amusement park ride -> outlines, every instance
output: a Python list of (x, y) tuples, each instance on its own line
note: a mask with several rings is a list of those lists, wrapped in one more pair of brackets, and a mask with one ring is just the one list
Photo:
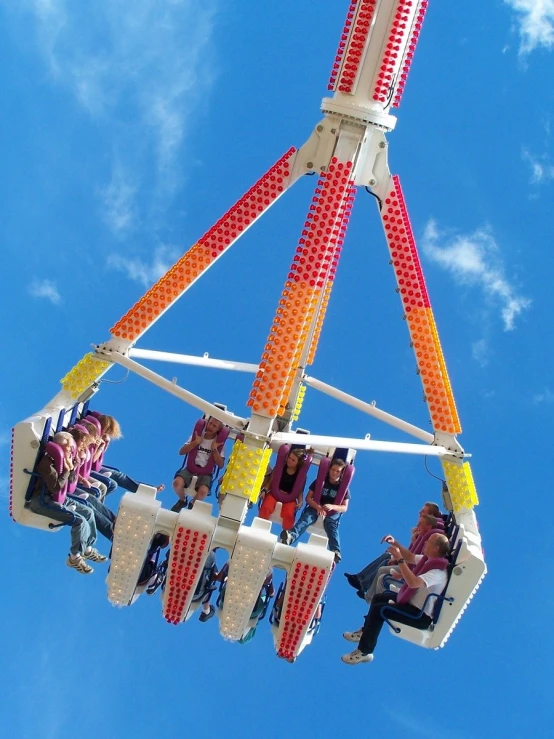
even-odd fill
[[(399, 105), (427, 8), (427, 0), (351, 0), (329, 80), (330, 96), (322, 99), (323, 116), (302, 148), (291, 148), (169, 270), (111, 329), (111, 338), (83, 357), (61, 381), (62, 389), (41, 411), (14, 426), (12, 442), (10, 513), (15, 522), (48, 531), (53, 522), (32, 512), (27, 505), (30, 474), (50, 433), (80, 418), (99, 388), (99, 379), (115, 364), (125, 368), (228, 426), (235, 441), (220, 489), (224, 497), (217, 516), (211, 505), (200, 501), (178, 513), (162, 508), (153, 488), (141, 484), (136, 494), (126, 493), (120, 502), (107, 581), (109, 601), (123, 607), (134, 602), (139, 575), (154, 534), (162, 532), (172, 540), (162, 611), (167, 622), (179, 625), (191, 614), (194, 592), (209, 552), (218, 547), (229, 551), (229, 566), (225, 597), (219, 616), (222, 637), (237, 642), (246, 634), (256, 601), (271, 568), (282, 568), (287, 574), (281, 617), (273, 626), (276, 653), (292, 662), (310, 639), (313, 624), (335, 564), (322, 532), (311, 533), (308, 543), (293, 547), (280, 543), (269, 522), (256, 517), (251, 525), (243, 524), (250, 502), (256, 502), (271, 454), (284, 445), (311, 446), (315, 465), (332, 456), (337, 448), (346, 449), (349, 462), (357, 450), (384, 451), (438, 456), (447, 484), (444, 503), (455, 521), (457, 552), (440, 614), (432, 629), (424, 631), (397, 624), (396, 635), (426, 648), (443, 646), (486, 572), (474, 507), (478, 502), (469, 464), (457, 438), (461, 427), (399, 179), (389, 173), (386, 134), (393, 130), (397, 120), (389, 111)], [(356, 190), (364, 186), (375, 196), (434, 432), (421, 429), (306, 374), (313, 362)], [(303, 175), (315, 173), (319, 177), (259, 365), (164, 353), (134, 348), (138, 340), (238, 238)], [(416, 438), (414, 444), (296, 433), (292, 427), (299, 415), (307, 387), (323, 392)], [(163, 360), (255, 373), (248, 403), (250, 417), (240, 417), (197, 396), (138, 363), (138, 359)]]

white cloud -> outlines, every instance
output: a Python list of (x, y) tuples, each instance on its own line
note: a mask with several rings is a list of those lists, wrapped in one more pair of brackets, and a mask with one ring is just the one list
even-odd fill
[(553, 180), (554, 180), (554, 165), (551, 164), (548, 155), (536, 156), (532, 155), (527, 149), (523, 149), (522, 154), (522, 158), (530, 166), (531, 172), (530, 184), (545, 184)]
[(472, 356), (475, 361), (483, 367), (488, 366), (490, 355), (490, 348), (488, 340), (486, 338), (482, 338), (472, 343)]
[(168, 246), (163, 245), (157, 248), (150, 264), (147, 263), (138, 257), (132, 258), (122, 256), (118, 254), (112, 254), (108, 259), (108, 265), (113, 268), (126, 274), (130, 279), (139, 283), (145, 287), (149, 287), (163, 275), (172, 266), (179, 256), (179, 252), (175, 249)]
[(554, 393), (547, 387), (540, 393), (538, 393), (533, 396), (533, 404), (550, 404), (554, 402)]
[(463, 284), (480, 287), (487, 300), (499, 307), (505, 331), (513, 330), (516, 317), (531, 305), (530, 299), (518, 294), (514, 286), (507, 279), (498, 246), (489, 229), (480, 229), (468, 235), (441, 233), (435, 221), (431, 219), (426, 225), (422, 241), (422, 248), (427, 257), (452, 274), (457, 281)]
[(112, 176), (109, 184), (100, 190), (100, 195), (103, 207), (103, 218), (112, 231), (117, 235), (131, 231), (136, 224), (137, 210), (135, 199), (137, 187), (123, 169), (122, 165), (116, 161), (112, 168)]
[[(146, 192), (146, 202), (158, 199), (157, 206), (163, 205), (173, 196), (183, 177), (183, 146), (193, 115), (204, 102), (213, 82), (213, 57), (211, 43), (218, 0), (205, 0), (201, 3), (190, 0), (142, 0), (138, 3), (120, 0), (91, 4), (61, 0), (19, 0), (10, 9), (12, 13), (29, 12), (34, 20), (41, 53), (55, 82), (71, 91), (80, 106), (105, 130), (114, 159), (110, 182), (100, 189), (100, 200), (106, 209), (104, 220), (119, 236), (130, 221), (135, 184), (140, 181)], [(146, 179), (138, 175), (153, 165), (155, 174)]]
[(520, 39), (520, 54), (525, 55), (540, 47), (550, 50), (554, 45), (554, 0), (504, 0), (516, 13), (516, 17)]
[(49, 300), (56, 305), (61, 302), (61, 298), (55, 283), (47, 279), (42, 280), (34, 279), (28, 287), (28, 291), (31, 296), (38, 298), (43, 298)]

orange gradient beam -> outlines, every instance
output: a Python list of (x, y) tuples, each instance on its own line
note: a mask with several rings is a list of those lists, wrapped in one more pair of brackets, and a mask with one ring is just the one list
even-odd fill
[(400, 294), (422, 383), (434, 430), (454, 434), (459, 433), (461, 429), (455, 402), (420, 262), (399, 179), (394, 175), (389, 193), (382, 205), (381, 215)]
[(128, 341), (135, 342), (196, 280), (218, 258), (246, 231), (248, 227), (264, 213), (289, 186), (292, 166), (297, 150), (293, 147), (283, 155), (229, 211), (188, 251), (169, 270), (111, 329), (112, 336)]
[(300, 362), (326, 281), (336, 268), (335, 256), (338, 247), (342, 245), (343, 226), (352, 206), (351, 195), (353, 184), (351, 179), (352, 162), (340, 162), (333, 157), (328, 170), (320, 178), (297, 250), (276, 313), (248, 402), (255, 413), (269, 417), (281, 414), (285, 411), (297, 368)]

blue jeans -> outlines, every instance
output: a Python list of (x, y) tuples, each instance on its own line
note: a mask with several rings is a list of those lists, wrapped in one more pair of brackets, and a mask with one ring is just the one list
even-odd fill
[(118, 485), (112, 478), (98, 472), (91, 471), (90, 476), (91, 477), (101, 482), (106, 486), (107, 490), (106, 494), (110, 494), (116, 490)]
[[(329, 541), (329, 550), (335, 552), (340, 552), (340, 542), (338, 530), (341, 516), (339, 512), (330, 512), (323, 520), (323, 525)], [(310, 506), (306, 506), (303, 511), (300, 517), (293, 528), (288, 531), (293, 537), (291, 543), (297, 540), (304, 532), (308, 527), (316, 522), (318, 517), (317, 511)]]
[(48, 517), (71, 527), (71, 542), (70, 551), (72, 555), (82, 554), (86, 548), (94, 545), (96, 538), (96, 523), (92, 509), (82, 503), (74, 501), (68, 501), (75, 504), (75, 510), (73, 511), (55, 502), (47, 495), (35, 495), (31, 500), (29, 506), (34, 513)]
[(361, 589), (364, 594), (368, 591), (377, 575), (379, 568), (389, 563), (391, 558), (391, 555), (385, 552), (367, 565), (361, 571), (356, 574), (361, 584)]
[(113, 539), (113, 531), (116, 518), (115, 514), (94, 496), (90, 495), (86, 502), (90, 505), (94, 515), (97, 530), (106, 538), (111, 542)]
[[(124, 473), (114, 468), (110, 468), (102, 467), (100, 471), (104, 476), (106, 472), (110, 472), (110, 478), (118, 486), (133, 493), (136, 493), (139, 484)], [(108, 494), (114, 490), (108, 489)]]

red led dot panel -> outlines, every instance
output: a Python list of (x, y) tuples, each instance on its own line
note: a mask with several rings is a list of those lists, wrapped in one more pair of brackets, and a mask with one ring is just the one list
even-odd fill
[(430, 303), (420, 262), (399, 179), (396, 175), (392, 179), (393, 188), (383, 202), (381, 216), (402, 303), (409, 329), (419, 371), (434, 430), (455, 434), (461, 431), (458, 415)]
[(280, 658), (291, 659), (295, 657), (301, 644), (303, 638), (314, 616), (325, 589), (328, 578), (328, 570), (324, 567), (296, 562), (288, 577), (287, 592), (281, 616), (280, 634), (277, 645), (277, 653)]
[(408, 43), (405, 52), (402, 65), (398, 79), (393, 102), (393, 107), (398, 107), (402, 97), (416, 47), (428, 5), (427, 0), (423, 0), (418, 11), (414, 22), (411, 28)]
[(370, 94), (373, 100), (387, 105), (393, 96), (393, 90), (402, 79), (399, 75), (401, 68), (406, 70), (406, 77), (409, 68), (421, 26), (418, 13), (414, 14), (414, 9), (418, 0), (398, 0), (396, 9), (392, 18), (388, 34), (383, 49), (381, 58), (377, 66), (377, 71)]
[(13, 513), (13, 509), (14, 501), (13, 503), (14, 483), (14, 454), (15, 432), (15, 428), (12, 428), (11, 437), (10, 465), (10, 484), (9, 507), (9, 514), (12, 519), (15, 520)]
[(184, 618), (188, 610), (209, 551), (209, 538), (207, 533), (185, 526), (178, 523), (173, 542), (168, 567), (163, 603), (163, 616), (170, 624), (179, 624)]
[(263, 177), (170, 269), (111, 329), (112, 335), (125, 340), (136, 341), (169, 306), (177, 300), (191, 285), (288, 187), (293, 159), (296, 152), (296, 148), (291, 148), (284, 156), (279, 159)]
[(354, 0), (350, 4), (328, 84), (328, 89), (346, 93), (352, 93), (365, 51), (375, 10), (378, 0)]

